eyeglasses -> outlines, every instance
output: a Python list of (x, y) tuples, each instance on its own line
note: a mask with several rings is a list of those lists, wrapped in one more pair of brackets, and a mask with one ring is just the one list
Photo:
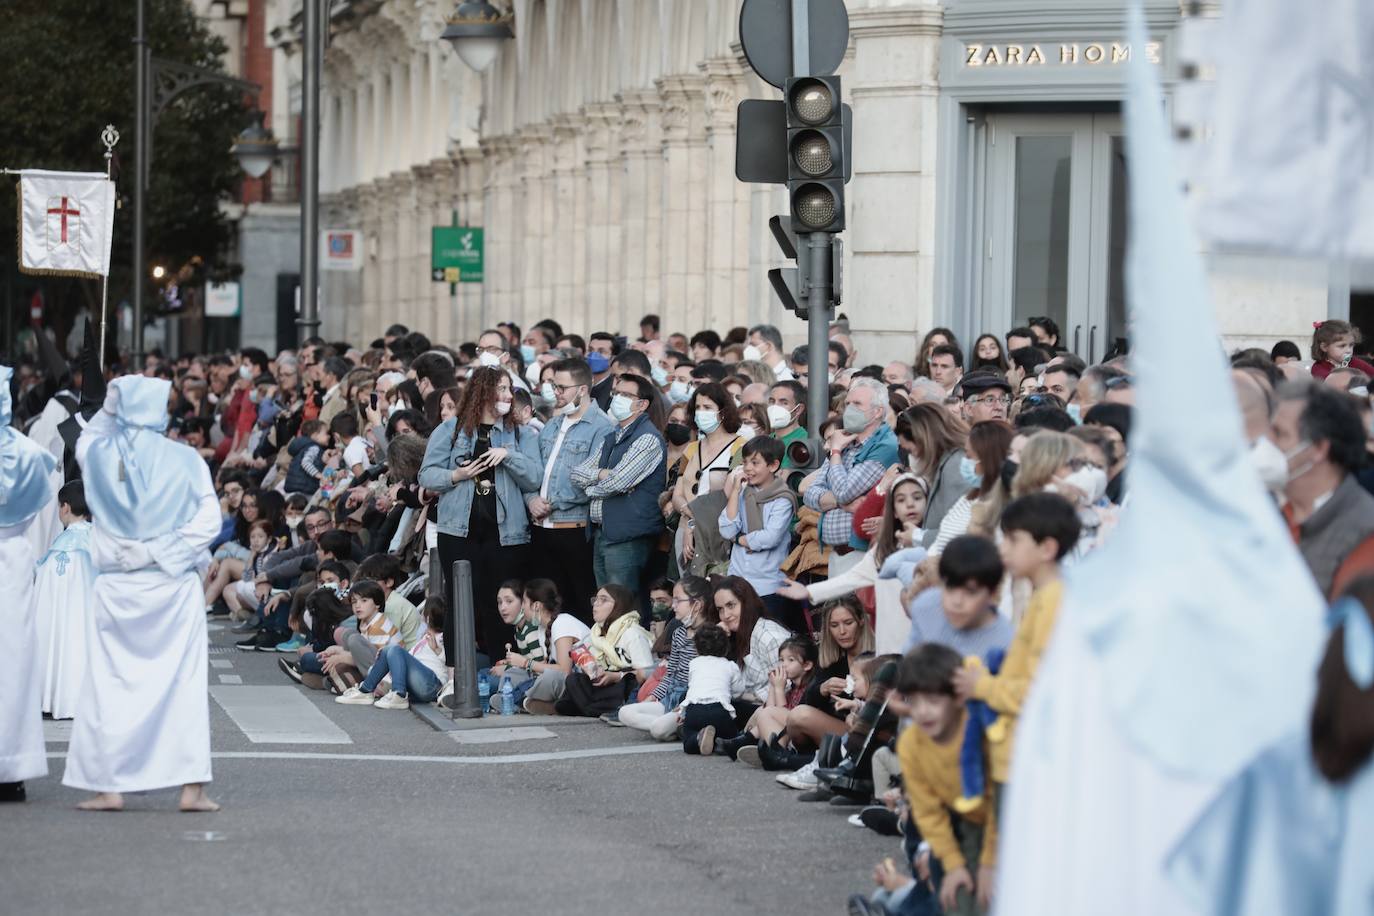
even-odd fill
[(492, 346), (478, 347), (478, 353), (486, 353), (494, 355), (498, 355), (505, 352), (505, 347), (498, 345), (490, 345)]
[(1010, 406), (1011, 400), (1010, 396), (998, 396), (970, 397), (967, 402), (971, 404)]
[(556, 383), (553, 383), (553, 388), (560, 393), (564, 391), (574, 390), (582, 386), (577, 384), (569, 385), (560, 385)]
[(1068, 460), (1067, 466), (1073, 471), (1078, 471), (1090, 467), (1105, 471), (1105, 468), (1088, 458), (1084, 457), (1079, 457)]
[(327, 521), (313, 524), (307, 522), (305, 526), (307, 532), (313, 534), (327, 532), (331, 527), (331, 523)]

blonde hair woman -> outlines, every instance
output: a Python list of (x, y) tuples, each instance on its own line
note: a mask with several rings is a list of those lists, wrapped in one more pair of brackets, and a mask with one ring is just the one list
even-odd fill
[(1012, 482), (1012, 497), (1016, 498), (1045, 489), (1049, 484), (1072, 473), (1069, 463), (1082, 455), (1083, 449), (1079, 441), (1066, 434), (1048, 430), (1043, 430), (1030, 437), (1021, 450), (1017, 473)]

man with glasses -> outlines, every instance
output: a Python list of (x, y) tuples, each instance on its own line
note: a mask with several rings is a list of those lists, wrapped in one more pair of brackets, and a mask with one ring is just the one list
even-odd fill
[(510, 378), (513, 387), (528, 390), (528, 384), (511, 368), (510, 343), (506, 334), (498, 330), (487, 330), (480, 335), (477, 342), (477, 361), (480, 366), (503, 369)]
[(597, 588), (588, 529), (590, 522), (590, 496), (572, 480), (573, 469), (593, 455), (598, 455), (613, 424), (591, 397), (592, 373), (587, 361), (579, 357), (556, 361), (551, 384), (555, 414), (539, 434), (539, 448), (544, 470), (540, 491), (525, 496), (531, 522), (531, 538), (540, 571), (557, 585), (566, 610), (590, 624), (590, 598)]
[(1006, 421), (1011, 401), (1011, 386), (1000, 374), (989, 372), (976, 372), (964, 377), (959, 385), (962, 404), (962, 417), (970, 425), (989, 420)]
[(608, 583), (621, 584), (639, 596), (641, 572), (662, 533), (665, 524), (658, 500), (666, 487), (666, 445), (660, 430), (664, 413), (658, 393), (647, 377), (625, 372), (616, 376), (608, 414), (617, 427), (603, 438), (601, 448), (572, 470), (571, 479), (590, 499), (590, 519), (593, 531), (593, 564), (598, 588)]

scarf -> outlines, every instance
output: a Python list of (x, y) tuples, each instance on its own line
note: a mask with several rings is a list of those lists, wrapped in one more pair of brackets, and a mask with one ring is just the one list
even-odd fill
[(588, 639), (589, 647), (603, 668), (613, 671), (628, 670), (629, 665), (616, 648), (618, 643), (627, 631), (639, 624), (638, 614), (632, 611), (623, 615), (610, 623), (604, 636), (598, 634), (602, 624), (594, 624)]
[(761, 487), (747, 486), (744, 492), (745, 534), (760, 530), (763, 526), (762, 506), (766, 503), (779, 499), (787, 499), (794, 514), (798, 503), (797, 496), (783, 480), (775, 478)]

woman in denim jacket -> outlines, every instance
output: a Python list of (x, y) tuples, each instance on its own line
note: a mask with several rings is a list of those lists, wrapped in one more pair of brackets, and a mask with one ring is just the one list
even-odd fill
[[(538, 491), (543, 476), (536, 433), (514, 424), (511, 418), (512, 392), (508, 374), (485, 366), (475, 370), (463, 390), (456, 416), (437, 427), (430, 436), (418, 480), (422, 487), (439, 494), (437, 527), (439, 552), (446, 584), (446, 594), (451, 594), (452, 564), (459, 559), (471, 561), (477, 646), (491, 658), (503, 657), (505, 644), (514, 642), (513, 629), (499, 618), (495, 599), (499, 583), (523, 575), (522, 562), (530, 536), (524, 494)], [(445, 629), (445, 658), (457, 657), (451, 615)]]

